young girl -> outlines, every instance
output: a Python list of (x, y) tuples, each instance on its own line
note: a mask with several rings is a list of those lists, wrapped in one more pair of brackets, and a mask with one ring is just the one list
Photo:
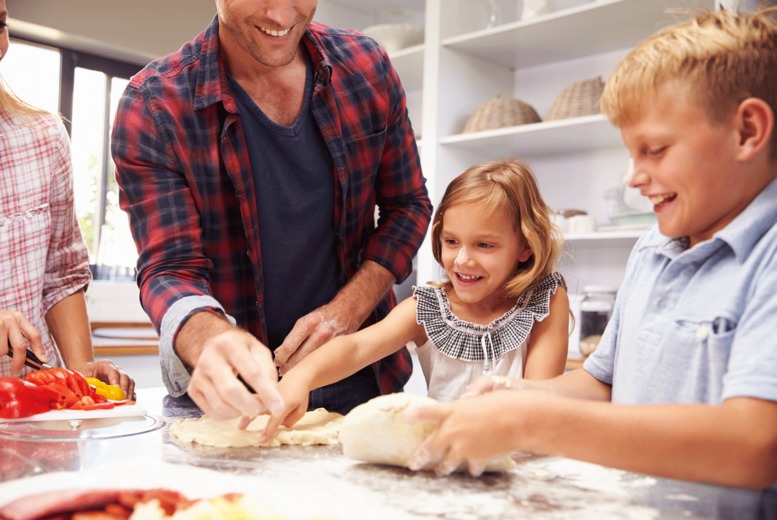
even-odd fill
[(560, 274), (554, 271), (562, 245), (560, 236), (549, 218), (550, 210), (543, 200), (533, 175), (526, 165), (517, 161), (488, 162), (471, 168), (450, 183), (436, 212), (432, 224), (432, 244), (434, 257), (444, 269), (447, 280), (443, 283), (415, 289), (414, 296), (403, 301), (383, 320), (354, 334), (337, 337), (316, 350), (283, 376), (280, 386), (286, 407), (284, 413), (270, 420), (264, 435), (269, 438), (278, 424), (292, 425), (307, 409), (309, 391), (339, 380), (399, 349), (411, 341), (420, 346), (416, 351), (427, 382), (429, 396), (442, 401), (458, 399), (469, 383), (485, 374), (515, 378), (543, 379), (562, 374), (567, 354), (569, 305), (565, 282)]

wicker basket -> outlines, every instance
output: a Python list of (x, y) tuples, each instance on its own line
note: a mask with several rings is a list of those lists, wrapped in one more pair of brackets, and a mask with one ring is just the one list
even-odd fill
[(500, 92), (496, 97), (481, 104), (473, 113), (466, 122), (463, 133), (468, 133), (505, 127), (540, 122), (541, 118), (531, 106)]
[(574, 117), (586, 115), (596, 114), (600, 112), (600, 98), (604, 88), (604, 83), (600, 77), (578, 82), (565, 87), (552, 104), (545, 118), (547, 120), (554, 120)]

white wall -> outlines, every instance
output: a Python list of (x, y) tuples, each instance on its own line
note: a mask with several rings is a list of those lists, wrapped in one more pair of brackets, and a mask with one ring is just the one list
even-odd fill
[[(16, 32), (20, 34), (38, 36), (64, 44), (68, 43), (79, 50), (86, 50), (116, 58), (128, 59), (142, 65), (152, 59), (176, 50), (184, 42), (192, 38), (206, 26), (215, 14), (215, 2), (211, 0), (165, 0), (160, 2), (147, 0), (138, 1), (100, 0), (5, 0), (11, 18), (10, 29), (12, 35)], [(25, 23), (16, 25), (17, 20)]]

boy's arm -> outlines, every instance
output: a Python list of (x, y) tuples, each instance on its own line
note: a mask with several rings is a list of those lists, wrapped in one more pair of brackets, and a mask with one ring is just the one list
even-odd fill
[(558, 287), (555, 293), (550, 296), (550, 311), (544, 320), (534, 323), (529, 340), (527, 357), (523, 375), (525, 379), (546, 379), (563, 374), (568, 354), (569, 320), (569, 302), (567, 293), (562, 287)]
[[(753, 398), (732, 398), (717, 406), (693, 404), (644, 405), (622, 405), (570, 398), (545, 392), (504, 390), (437, 406), (416, 409), (411, 416), (417, 420), (432, 420), (440, 425), (419, 452), (412, 467), (421, 467), (424, 462), (446, 453), (443, 468), (462, 461), (485, 461), (500, 453), (519, 450), (567, 457), (630, 471), (663, 477), (753, 488), (766, 488), (777, 482), (777, 403)], [(481, 442), (486, 435), (492, 442)]]

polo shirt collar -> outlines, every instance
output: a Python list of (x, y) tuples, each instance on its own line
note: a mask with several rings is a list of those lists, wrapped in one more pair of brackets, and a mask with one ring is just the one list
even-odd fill
[(777, 178), (770, 182), (736, 218), (723, 229), (716, 233), (715, 237), (722, 239), (731, 247), (739, 263), (744, 262), (763, 235), (777, 223), (777, 205), (775, 201), (777, 197)]

